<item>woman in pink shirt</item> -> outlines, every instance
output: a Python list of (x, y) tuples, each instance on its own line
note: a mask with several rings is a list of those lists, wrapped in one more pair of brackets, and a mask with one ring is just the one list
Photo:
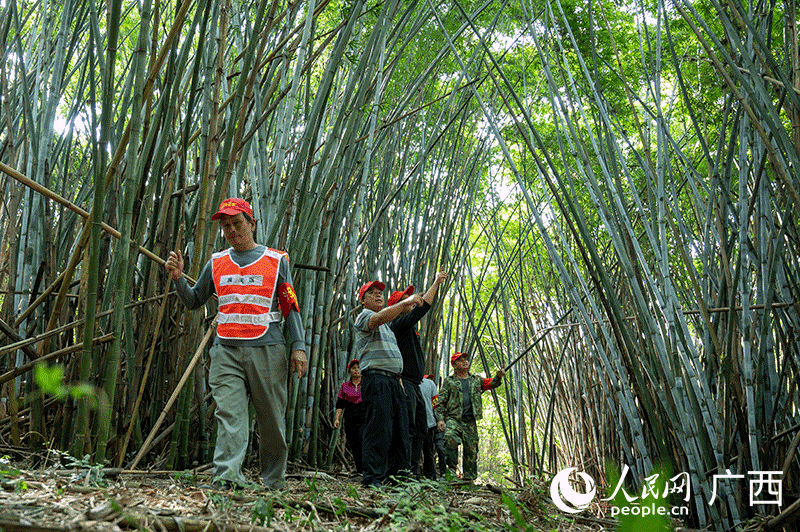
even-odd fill
[(347, 367), (351, 377), (341, 385), (337, 398), (333, 427), (340, 428), (342, 414), (344, 413), (344, 430), (353, 455), (357, 471), (360, 475), (362, 471), (361, 429), (365, 416), (361, 393), (361, 375), (359, 361), (354, 359), (349, 362)]

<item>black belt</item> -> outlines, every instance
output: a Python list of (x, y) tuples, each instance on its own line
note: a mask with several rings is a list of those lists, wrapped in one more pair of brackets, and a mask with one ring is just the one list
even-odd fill
[(398, 373), (394, 373), (386, 370), (369, 368), (361, 372), (364, 374), (374, 372), (374, 373), (383, 375), (399, 380), (401, 379), (401, 375)]

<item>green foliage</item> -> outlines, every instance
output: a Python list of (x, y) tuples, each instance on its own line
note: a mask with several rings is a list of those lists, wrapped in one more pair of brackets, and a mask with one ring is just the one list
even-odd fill
[(186, 484), (193, 485), (197, 483), (198, 477), (197, 473), (192, 470), (185, 470), (181, 471), (178, 471), (172, 474), (173, 479), (177, 482), (182, 484)]
[(34, 368), (34, 380), (39, 387), (42, 393), (54, 396), (61, 400), (65, 400), (70, 395), (73, 399), (90, 398), (95, 398), (95, 393), (93, 387), (87, 384), (83, 384), (64, 386), (64, 371), (63, 366), (57, 365), (49, 367), (42, 363), (37, 363)]
[(11, 462), (10, 457), (6, 456), (2, 456), (0, 459), (0, 480), (5, 481), (18, 477), (21, 473), (18, 469), (11, 467)]
[(332, 500), (332, 505), (334, 509), (334, 513), (337, 517), (341, 515), (345, 512), (347, 508), (347, 504), (344, 500), (337, 496)]
[(99, 464), (93, 464), (90, 455), (86, 455), (79, 459), (67, 454), (63, 454), (64, 460), (68, 463), (67, 468), (74, 469), (74, 473), (70, 477), (70, 482), (80, 482), (86, 486), (90, 486), (103, 487), (108, 485), (108, 481), (104, 476), (103, 470), (104, 466)]
[(499, 401), (501, 408), (499, 412), (495, 407), (494, 402), (490, 400), (489, 392), (485, 392), (484, 397), (484, 415), (482, 420), (478, 422), (479, 445), (478, 462), (478, 475), (487, 482), (497, 486), (505, 486), (509, 484), (507, 477), (511, 472), (513, 465), (513, 460), (506, 443), (500, 417), (507, 407), (506, 399), (500, 396)]
[(283, 520), (291, 524), (295, 519), (295, 511), (293, 507), (281, 499), (280, 502), (282, 506), (284, 511)]
[(47, 394), (53, 395), (63, 400), (66, 396), (66, 391), (63, 385), (63, 376), (64, 374), (62, 365), (56, 366), (48, 367), (40, 363), (35, 366), (34, 371), (34, 379), (42, 391)]
[(16, 494), (27, 490), (28, 488), (27, 483), (20, 477), (21, 473), (18, 469), (11, 467), (10, 457), (6, 456), (0, 457), (0, 482), (12, 484)]
[(124, 506), (115, 498), (114, 497), (110, 497), (109, 499), (109, 503), (111, 508), (115, 513), (120, 514), (124, 510)]
[[(34, 401), (41, 395), (51, 395), (64, 402), (68, 397), (79, 402), (79, 409), (85, 405), (98, 411), (98, 415), (101, 419), (110, 414), (110, 407), (105, 393), (101, 388), (97, 388), (87, 383), (80, 383), (76, 385), (64, 385), (64, 374), (63, 367), (59, 365), (49, 367), (41, 363), (35, 365), (33, 373), (34, 381), (40, 389), (26, 397), (26, 401)], [(72, 452), (77, 455), (84, 449), (80, 446), (76, 446)], [(77, 433), (81, 429), (76, 429)]]
[(251, 518), (251, 523), (261, 526), (270, 527), (272, 519), (275, 515), (275, 498), (269, 495), (266, 499), (259, 497), (252, 503)]
[(323, 487), (318, 485), (316, 475), (310, 478), (306, 478), (305, 481), (307, 488), (307, 493), (306, 498), (311, 501), (318, 499), (322, 493), (326, 489)]
[(416, 481), (400, 483), (396, 486), (386, 488), (386, 492), (389, 497), (384, 503), (389, 506), (381, 509), (389, 514), (388, 525), (389, 530), (403, 531), (421, 527), (426, 530), (446, 532), (455, 532), (461, 530), (486, 530), (483, 526), (472, 522), (459, 513), (448, 511), (441, 502), (443, 495), (449, 490), (445, 485), (425, 479)]
[(216, 508), (218, 508), (221, 513), (225, 514), (229, 512), (232, 508), (234, 504), (234, 499), (217, 492), (212, 492), (209, 497), (212, 502)]
[(507, 530), (511, 531), (528, 532), (535, 532), (538, 530), (532, 525), (527, 523), (524, 514), (512, 497), (505, 493), (502, 493), (502, 502), (506, 505), (515, 521), (516, 525), (507, 524), (505, 525)]

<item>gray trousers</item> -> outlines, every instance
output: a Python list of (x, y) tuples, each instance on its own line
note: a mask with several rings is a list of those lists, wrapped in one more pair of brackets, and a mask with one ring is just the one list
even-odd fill
[(285, 484), (285, 475), (288, 451), (285, 436), (285, 416), (287, 405), (288, 358), (285, 345), (248, 347), (217, 345), (210, 348), (211, 361), (209, 382), (216, 405), (217, 434), (214, 456), (215, 476), (223, 479), (242, 484), (247, 482), (241, 471), (248, 445), (249, 427), (249, 399), (253, 402), (259, 437), (259, 454), (262, 480), (268, 488), (282, 488)]

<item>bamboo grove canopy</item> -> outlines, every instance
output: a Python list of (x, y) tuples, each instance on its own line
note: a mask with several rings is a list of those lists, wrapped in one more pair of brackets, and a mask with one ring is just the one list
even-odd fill
[(703, 0), (666, 2), (308, 0), (60, 1), (0, 0), (0, 232), (0, 282), (2, 305), (0, 436), (4, 445), (54, 448), (122, 466), (143, 462), (178, 469), (208, 462), (214, 416), (204, 370), (215, 305), (190, 314), (177, 301), (161, 264), (170, 249), (184, 249), (192, 278), (223, 241), (210, 215), (223, 197), (238, 195), (251, 200), (257, 214), (257, 241), (289, 251), (306, 331), (310, 372), (291, 382), (287, 427), (291, 459), (324, 469), (344, 455), (330, 422), (334, 397), (350, 357), (357, 286), (369, 279), (382, 278), (389, 287), (428, 286), (439, 268), (451, 273), (422, 329), (428, 373), (444, 374), (452, 351), (474, 352), (473, 370), (489, 373), (519, 358), (494, 398), (515, 480), (522, 483), (572, 465), (602, 480), (608, 464), (629, 467), (628, 489), (639, 494), (657, 463), (690, 475), (691, 521), (727, 528), (758, 512), (777, 514), (785, 508), (749, 505), (746, 482), (713, 485), (714, 474), (781, 471), (784, 496), (798, 495), (798, 362), (800, 67), (796, 3)]

